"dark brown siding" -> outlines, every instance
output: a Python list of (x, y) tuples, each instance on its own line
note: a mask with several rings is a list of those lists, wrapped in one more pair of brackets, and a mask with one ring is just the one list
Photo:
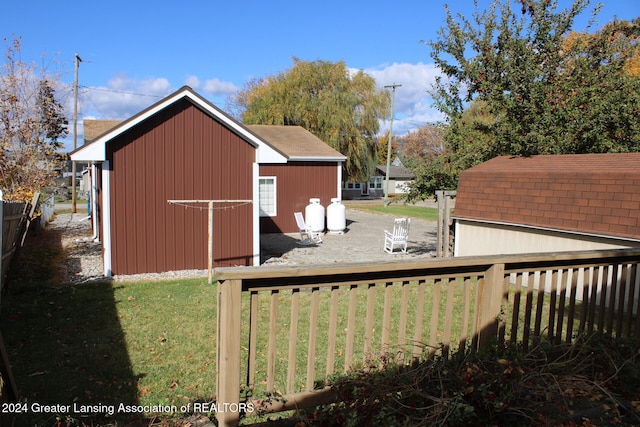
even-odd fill
[(304, 212), (310, 198), (320, 198), (322, 205), (326, 208), (330, 203), (332, 198), (338, 197), (338, 162), (291, 162), (285, 165), (260, 165), (260, 176), (277, 176), (277, 216), (268, 218), (264, 217), (260, 218), (261, 233), (289, 233), (298, 231), (293, 212)]
[[(117, 139), (108, 144), (107, 157), (110, 161), (112, 253), (112, 274), (128, 274), (193, 269), (205, 269), (207, 265), (207, 210), (205, 204), (184, 206), (169, 204), (166, 200), (207, 199), (252, 199), (252, 167), (255, 157), (255, 148), (188, 101), (183, 100), (175, 103), (124, 133)], [(214, 257), (216, 266), (251, 265), (253, 252), (252, 237), (252, 204), (226, 210), (216, 209), (214, 216)], [(216, 208), (231, 207), (231, 205), (216, 204)]]

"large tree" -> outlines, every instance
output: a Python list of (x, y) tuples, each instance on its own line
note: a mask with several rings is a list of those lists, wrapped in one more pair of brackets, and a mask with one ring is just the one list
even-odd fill
[(249, 82), (235, 97), (236, 111), (241, 110), (243, 123), (251, 124), (300, 125), (346, 156), (345, 174), (348, 179), (367, 181), (375, 168), (376, 158), (376, 138), (379, 128), (379, 120), (389, 113), (389, 97), (387, 93), (378, 89), (373, 78), (361, 71), (352, 72), (344, 62), (306, 61), (294, 58), (294, 65), (290, 69), (278, 74)]
[[(639, 22), (613, 21), (592, 34), (571, 32), (575, 19), (589, 8), (589, 0), (575, 0), (567, 10), (559, 10), (557, 0), (518, 0), (512, 8), (512, 2), (495, 0), (485, 12), (477, 10), (470, 19), (447, 10), (446, 26), (439, 30), (437, 40), (429, 42), (432, 57), (443, 73), (435, 86), (433, 94), (438, 108), (447, 115), (448, 130), (445, 136), (448, 149), (446, 165), (456, 164), (455, 170), (461, 170), (499, 155), (520, 155), (636, 151), (640, 150), (640, 131), (637, 108), (640, 98), (640, 80), (637, 74)], [(455, 186), (457, 181), (448, 179), (441, 187)], [(591, 17), (597, 16), (598, 8), (594, 8)], [(467, 112), (471, 109), (477, 110), (471, 117)]]
[(488, 152), (493, 152), (495, 143), (488, 131), (496, 123), (496, 117), (490, 113), (487, 102), (475, 100), (465, 109), (457, 120), (452, 120), (448, 126), (432, 126), (432, 130), (438, 130), (441, 134), (441, 147), (436, 151), (433, 146), (426, 152), (430, 154), (421, 158), (415, 156), (407, 164), (411, 166), (416, 175), (416, 179), (409, 186), (408, 192), (403, 195), (406, 200), (413, 201), (426, 198), (443, 189), (454, 190), (457, 186), (457, 177), (465, 169), (486, 160)]
[(441, 153), (444, 149), (444, 138), (443, 136), (444, 130), (442, 126), (438, 124), (429, 124), (408, 132), (408, 133), (398, 138), (400, 147), (399, 151), (403, 162), (406, 166), (410, 166), (419, 162), (431, 159)]
[(62, 146), (60, 139), (67, 135), (67, 122), (61, 102), (57, 99), (55, 89), (59, 82), (55, 76), (47, 75), (45, 70), (39, 69), (34, 65), (23, 62), (20, 57), (20, 38), (9, 42), (5, 39), (7, 46), (4, 63), (0, 72), (0, 187), (8, 200), (19, 200), (28, 199), (32, 193), (50, 185), (55, 173), (55, 168), (60, 165), (61, 155), (57, 152)]
[(390, 131), (386, 130), (384, 133), (377, 136), (377, 146), (376, 148), (377, 152), (377, 156), (376, 165), (386, 165), (387, 161), (387, 157), (389, 152), (391, 153), (390, 162), (394, 162), (399, 153), (399, 137), (395, 136), (392, 136), (391, 141), (391, 148), (389, 151), (389, 135)]

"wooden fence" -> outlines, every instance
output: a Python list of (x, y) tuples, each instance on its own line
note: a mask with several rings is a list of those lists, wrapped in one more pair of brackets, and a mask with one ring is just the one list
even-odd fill
[[(39, 196), (37, 193), (32, 203), (25, 203), (21, 202), (15, 203), (2, 201), (2, 193), (0, 190), (0, 222), (2, 229), (0, 236), (0, 296), (4, 290), (5, 280), (11, 261), (17, 250), (23, 243), (29, 225), (29, 221), (33, 214)], [(0, 403), (14, 403), (18, 401), (19, 396), (2, 338), (0, 333)], [(11, 425), (13, 414), (3, 412), (0, 416), (0, 425)]]
[[(220, 426), (238, 425), (241, 410), (278, 411), (312, 406), (333, 401), (335, 397), (323, 380), (330, 375), (357, 367), (374, 368), (381, 355), (395, 358), (401, 363), (440, 352), (445, 357), (454, 349), (481, 346), (494, 339), (516, 343), (528, 348), (541, 340), (567, 342), (584, 333), (602, 333), (620, 337), (633, 337), (640, 327), (639, 305), (640, 281), (637, 265), (640, 260), (640, 249), (545, 254), (452, 258), (410, 262), (318, 266), (221, 268), (215, 272), (218, 280), (217, 359), (217, 417)], [(250, 389), (256, 396), (264, 391), (283, 396), (267, 403), (252, 401), (240, 404), (240, 395)]]
[(0, 264), (0, 294), (4, 289), (4, 284), (6, 275), (12, 258), (24, 241), (30, 220), (32, 216), (40, 194), (36, 194), (32, 203), (2, 201), (2, 194), (0, 191), (0, 223), (2, 226), (2, 232), (0, 235), (0, 247), (1, 251)]

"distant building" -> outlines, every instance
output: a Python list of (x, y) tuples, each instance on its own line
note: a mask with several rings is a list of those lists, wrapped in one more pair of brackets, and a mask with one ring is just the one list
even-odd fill
[[(368, 182), (345, 182), (343, 185), (342, 194), (344, 199), (373, 198), (380, 198), (384, 196), (385, 189), (386, 165), (377, 165), (373, 176), (371, 176)], [(389, 196), (395, 196), (400, 195), (408, 192), (407, 184), (416, 179), (415, 173), (403, 165), (399, 158), (396, 158), (389, 167)]]

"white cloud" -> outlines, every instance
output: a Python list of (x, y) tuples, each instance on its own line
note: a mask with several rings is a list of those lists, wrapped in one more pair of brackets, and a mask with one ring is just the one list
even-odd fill
[(196, 76), (188, 76), (185, 80), (185, 84), (195, 90), (199, 90), (201, 83), (200, 79)]
[[(82, 88), (79, 98), (80, 125), (78, 131), (79, 144), (82, 144), (83, 136), (82, 119), (113, 120), (124, 120), (140, 112), (176, 90), (170, 83), (168, 79), (163, 77), (154, 77), (146, 79), (139, 79), (133, 78), (124, 73), (112, 75), (106, 86), (97, 86)], [(186, 76), (185, 83), (197, 91), (205, 92), (211, 96), (223, 98), (236, 92), (238, 88), (231, 82), (224, 82), (217, 78), (206, 80), (203, 84), (197, 76)], [(70, 141), (64, 141), (69, 150), (72, 145)]]
[[(394, 134), (401, 135), (413, 129), (438, 121), (443, 121), (444, 115), (432, 106), (433, 102), (429, 92), (432, 88), (437, 76), (441, 75), (439, 69), (433, 64), (419, 63), (415, 64), (405, 63), (395, 63), (381, 67), (363, 70), (374, 78), (380, 87), (396, 84), (401, 85), (395, 89), (394, 110)], [(390, 123), (387, 119), (381, 126), (381, 132), (387, 131)]]
[(85, 88), (80, 98), (83, 116), (91, 115), (103, 119), (125, 119), (139, 112), (171, 93), (174, 89), (166, 78), (159, 77), (141, 80), (129, 77), (125, 74), (117, 74), (110, 79), (106, 87), (102, 86)]
[(225, 97), (233, 94), (239, 90), (237, 86), (230, 82), (226, 82), (222, 81), (217, 78), (213, 78), (205, 81), (203, 90), (208, 93), (214, 96), (219, 97)]
[[(82, 145), (84, 136), (82, 123), (84, 119), (113, 120), (124, 120), (138, 113), (171, 93), (175, 90), (166, 78), (158, 77), (146, 79), (134, 79), (124, 73), (113, 75), (106, 86), (96, 86), (82, 88), (79, 94), (79, 112), (78, 145)], [(72, 150), (72, 126), (69, 126), (70, 134), (64, 141), (66, 150)], [(73, 106), (69, 106), (70, 112)]]

